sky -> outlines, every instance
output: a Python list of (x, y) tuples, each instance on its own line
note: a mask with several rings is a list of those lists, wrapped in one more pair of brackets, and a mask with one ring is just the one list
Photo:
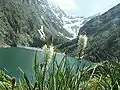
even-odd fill
[(101, 13), (101, 14), (105, 12), (116, 5), (120, 3), (120, 0), (52, 0), (53, 2), (57, 4), (60, 8), (66, 12), (66, 14), (71, 15), (79, 16), (83, 16), (87, 17), (92, 16), (96, 14)]

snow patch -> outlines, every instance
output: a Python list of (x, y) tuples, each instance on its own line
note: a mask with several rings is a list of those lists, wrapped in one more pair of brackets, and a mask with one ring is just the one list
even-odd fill
[(45, 33), (43, 31), (43, 25), (42, 25), (40, 30), (38, 30), (39, 33), (41, 37), (41, 39), (44, 39), (45, 41)]
[(59, 19), (60, 19), (58, 14), (55, 13), (54, 10), (51, 10), (55, 16)]
[(69, 17), (62, 17), (63, 22), (64, 20), (63, 25), (64, 29), (65, 29), (74, 36), (72, 37), (75, 38), (76, 38), (78, 34), (80, 27), (84, 26), (83, 25), (84, 20), (85, 19), (81, 18), (76, 17), (78, 18), (72, 17), (73, 18)]
[(42, 16), (41, 17), (44, 21), (44, 17)]

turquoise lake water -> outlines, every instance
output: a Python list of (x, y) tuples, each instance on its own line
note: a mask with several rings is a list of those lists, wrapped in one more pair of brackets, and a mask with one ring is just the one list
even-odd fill
[[(33, 79), (34, 73), (33, 66), (34, 68), (34, 59), (36, 51), (36, 50), (21, 48), (16, 47), (12, 47), (10, 48), (0, 48), (0, 70), (3, 70), (5, 68), (8, 72), (10, 76), (15, 76), (13, 77), (21, 78), (18, 76), (20, 76), (18, 71), (18, 67), (20, 67), (26, 74), (30, 79), (31, 80)], [(87, 65), (90, 65), (91, 63), (90, 61), (86, 61), (86, 60), (79, 61), (73, 57), (68, 57), (68, 59), (71, 65), (75, 63), (79, 64), (81, 68)], [(40, 63), (42, 63), (44, 59), (43, 60), (43, 55), (41, 51), (38, 51), (37, 56), (37, 61), (38, 59)], [(56, 57), (57, 62), (59, 63), (65, 55), (63, 54), (57, 54)]]

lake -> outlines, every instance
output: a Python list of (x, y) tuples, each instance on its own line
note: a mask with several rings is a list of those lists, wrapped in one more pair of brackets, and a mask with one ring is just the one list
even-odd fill
[[(0, 48), (0, 70), (3, 70), (5, 68), (8, 72), (9, 75), (12, 76), (19, 78), (20, 78), (19, 72), (18, 71), (18, 67), (20, 67), (26, 74), (30, 79), (31, 80), (33, 79), (34, 75), (34, 69), (33, 71), (34, 64), (34, 60), (35, 54), (37, 50), (35, 49), (30, 49), (15, 47), (12, 47), (8, 48)], [(89, 65), (92, 63), (89, 61), (84, 60), (80, 62), (75, 58), (73, 57), (68, 57), (69, 61), (71, 65), (75, 63), (76, 62), (81, 66), (79, 67), (83, 67), (85, 63), (85, 65)], [(44, 59), (43, 60), (43, 55), (41, 51), (39, 50), (37, 54), (37, 61), (38, 59), (40, 63), (42, 63)], [(57, 62), (59, 63), (65, 55), (66, 54), (57, 54), (56, 57)]]

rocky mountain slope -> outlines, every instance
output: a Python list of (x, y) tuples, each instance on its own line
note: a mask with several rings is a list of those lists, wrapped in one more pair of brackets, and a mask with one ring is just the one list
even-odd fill
[(110, 10), (103, 14), (99, 16), (94, 17), (94, 18), (89, 21), (80, 29), (79, 34), (80, 35), (82, 31), (86, 31), (87, 36), (91, 38), (90, 39), (88, 43), (88, 45), (86, 49), (86, 52), (88, 52), (93, 55), (99, 58), (100, 59), (105, 58), (109, 59), (116, 58), (120, 58), (120, 4), (118, 4), (118, 5), (110, 9)]
[[(50, 7), (52, 11), (57, 18), (57, 20), (58, 18), (61, 23), (64, 29), (67, 30), (71, 35), (72, 33), (72, 37), (71, 38), (67, 37), (65, 37), (71, 40), (77, 37), (79, 30), (86, 22), (90, 20), (91, 17), (85, 17), (73, 16), (69, 16), (64, 13), (64, 11), (62, 11), (59, 7), (54, 4), (51, 4), (50, 2)], [(61, 31), (59, 34), (63, 35), (62, 34)]]
[[(70, 24), (77, 22), (81, 23), (81, 20), (75, 20), (68, 21), (72, 18), (68, 18), (68, 16), (58, 7), (50, 6), (50, 4), (46, 1), (48, 0), (1, 0), (0, 3), (0, 46), (9, 45), (13, 43), (17, 43), (19, 45), (24, 45), (29, 46), (40, 47), (45, 43), (45, 39), (50, 37), (51, 35), (54, 39), (54, 42), (53, 40), (54, 45), (56, 45), (70, 41), (70, 39), (76, 38), (75, 37), (75, 35), (79, 33), (75, 30), (78, 30), (78, 28), (79, 27), (75, 26), (79, 24), (74, 24), (74, 26), (72, 26), (68, 27), (73, 29), (69, 29), (65, 26), (67, 22), (68, 23), (72, 23)], [(63, 19), (63, 17), (67, 19), (67, 21)], [(72, 32), (69, 30), (73, 30)]]
[[(100, 60), (105, 59), (111, 59), (115, 58), (119, 59), (120, 57), (120, 4), (118, 4), (118, 5), (112, 8), (106, 12), (104, 14), (100, 15), (94, 17), (90, 20), (82, 27), (81, 27), (79, 31), (79, 35), (78, 36), (82, 34), (82, 32), (86, 32), (86, 36), (87, 35), (89, 39), (88, 40), (87, 46), (85, 50), (85, 53), (90, 56), (91, 55), (96, 57)], [(63, 44), (68, 47), (71, 47), (66, 49), (65, 48), (66, 47), (61, 46), (58, 48), (63, 48), (63, 52), (64, 50), (64, 49), (66, 50), (66, 52), (72, 53), (76, 54), (73, 52), (75, 52), (77, 48), (77, 44), (76, 43), (72, 44), (72, 42), (77, 42), (78, 39), (77, 39), (73, 40), (73, 41), (66, 44)], [(70, 45), (68, 46), (67, 45), (67, 44)]]

